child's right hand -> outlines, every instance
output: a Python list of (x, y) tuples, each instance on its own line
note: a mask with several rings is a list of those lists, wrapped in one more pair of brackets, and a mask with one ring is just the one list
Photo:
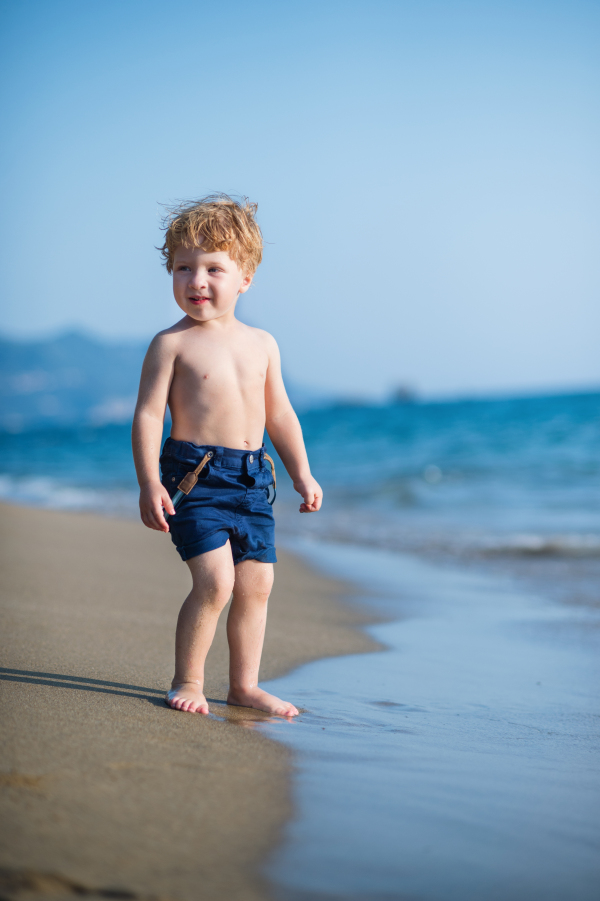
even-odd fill
[(159, 482), (145, 485), (140, 490), (140, 497), (139, 502), (141, 517), (144, 524), (149, 528), (163, 532), (169, 532), (169, 526), (165, 519), (164, 510), (170, 515), (175, 515), (175, 511), (170, 496), (165, 488)]

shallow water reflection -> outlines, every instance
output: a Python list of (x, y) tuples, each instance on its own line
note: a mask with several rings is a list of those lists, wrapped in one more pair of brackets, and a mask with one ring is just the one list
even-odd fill
[(576, 641), (583, 623), (597, 624), (598, 612), (568, 610), (521, 591), (509, 582), (455, 570), (438, 569), (414, 559), (337, 547), (310, 551), (312, 560), (365, 584), (368, 574), (378, 572), (378, 589), (386, 588), (386, 608), (411, 617), (368, 630), (390, 650), (312, 663), (269, 685), (269, 690), (293, 699), (307, 711), (291, 724), (281, 720), (258, 726), (300, 751), (296, 786), (297, 816), (267, 871), (280, 898), (289, 901), (323, 898), (338, 899), (415, 898), (439, 901), (562, 899), (596, 901), (600, 882), (600, 787), (598, 778), (600, 719), (597, 701), (599, 630), (587, 630), (586, 642)]

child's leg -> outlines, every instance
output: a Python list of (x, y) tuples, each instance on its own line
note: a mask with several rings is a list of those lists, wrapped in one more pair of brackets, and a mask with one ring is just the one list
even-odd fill
[(265, 632), (268, 600), (273, 582), (273, 564), (252, 560), (240, 562), (235, 568), (235, 579), (232, 602), (227, 622), (227, 632), (230, 649), (230, 688), (228, 698), (228, 704), (257, 708), (271, 714), (291, 716), (298, 715), (298, 710), (292, 705), (258, 688), (258, 674)]
[(176, 654), (175, 673), (171, 689), (166, 696), (167, 704), (176, 709), (189, 712), (209, 713), (208, 706), (203, 693), (205, 659), (213, 640), (219, 615), (230, 598), (234, 583), (234, 567), (229, 540), (225, 546), (198, 556), (187, 561), (193, 580), (192, 590), (182, 606), (178, 620), (176, 634)]

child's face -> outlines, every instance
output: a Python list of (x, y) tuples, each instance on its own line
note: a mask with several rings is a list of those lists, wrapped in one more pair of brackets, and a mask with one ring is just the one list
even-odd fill
[(174, 253), (173, 278), (173, 290), (175, 299), (180, 308), (191, 318), (199, 322), (204, 322), (220, 318), (228, 314), (233, 314), (238, 296), (248, 290), (253, 277), (243, 273), (225, 251), (206, 252), (200, 247), (185, 248), (180, 246)]

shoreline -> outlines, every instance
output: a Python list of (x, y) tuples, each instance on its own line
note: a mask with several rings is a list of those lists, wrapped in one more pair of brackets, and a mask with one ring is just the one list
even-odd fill
[[(203, 900), (228, 898), (252, 901), (271, 897), (270, 885), (258, 871), (279, 842), (294, 809), (290, 790), (295, 756), (286, 746), (255, 727), (269, 718), (258, 711), (226, 706), (227, 659), (224, 615), (208, 659), (207, 695), (211, 701), (211, 717), (182, 714), (167, 707), (161, 699), (171, 677), (175, 620), (191, 581), (168, 536), (151, 532), (138, 523), (96, 514), (57, 511), (1, 504), (3, 641), (2, 667), (3, 747), (0, 786), (3, 808), (3, 897), (87, 894), (92, 897), (116, 888), (140, 899), (196, 899), (201, 884)], [(376, 613), (360, 608), (350, 585), (320, 574), (288, 550), (282, 550), (277, 567), (261, 670), (261, 682), (284, 676), (302, 664), (329, 657), (373, 651), (382, 647), (360, 628), (382, 620)]]
[(269, 863), (266, 873), (278, 887), (278, 901), (407, 897), (431, 901), (478, 901), (483, 897), (524, 901), (540, 896), (552, 901), (596, 899), (600, 862), (595, 852), (600, 835), (598, 761), (597, 681), (600, 620), (593, 606), (574, 607), (519, 583), (510, 573), (485, 573), (385, 551), (305, 542), (297, 551), (326, 575), (342, 574), (362, 589), (361, 599), (388, 615), (366, 631), (385, 645), (385, 653), (321, 660), (265, 687), (277, 694), (294, 692), (308, 710), (294, 731), (267, 726), (301, 756), (295, 784), (298, 812), (286, 830), (286, 841)]

